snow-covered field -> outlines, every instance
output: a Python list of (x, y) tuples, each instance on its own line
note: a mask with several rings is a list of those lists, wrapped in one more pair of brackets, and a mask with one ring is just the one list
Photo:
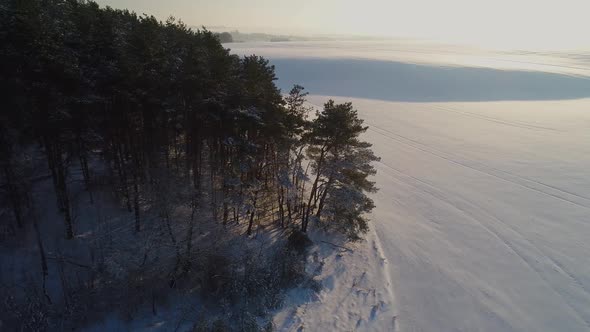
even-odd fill
[[(399, 46), (384, 53), (382, 44), (364, 45), (361, 53), (354, 44), (277, 43), (229, 45), (236, 53), (268, 56), (276, 65), (281, 87), (285, 90), (294, 83), (301, 83), (311, 92), (310, 103), (319, 106), (330, 97), (338, 101), (352, 101), (370, 128), (365, 137), (374, 144), (374, 150), (382, 159), (376, 166), (379, 191), (374, 197), (377, 207), (373, 212), (373, 231), (354, 253), (343, 253), (345, 262), (332, 261), (333, 279), (323, 279), (325, 288), (316, 309), (298, 314), (307, 331), (325, 331), (328, 326), (338, 330), (463, 331), (590, 331), (590, 104), (589, 53), (510, 53), (513, 58), (505, 60), (506, 53), (486, 54), (486, 61), (473, 59), (463, 67), (456, 61), (427, 61), (458, 52), (457, 60), (466, 54), (460, 50), (430, 50), (421, 52), (415, 62)], [(367, 272), (364, 289), (378, 289), (381, 297), (388, 295), (389, 285), (381, 284), (391, 280), (393, 287), (389, 298), (366, 302), (349, 279)]]

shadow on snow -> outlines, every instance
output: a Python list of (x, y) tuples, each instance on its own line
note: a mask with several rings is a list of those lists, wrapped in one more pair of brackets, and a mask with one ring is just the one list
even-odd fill
[(410, 64), (398, 62), (360, 59), (279, 58), (271, 61), (276, 67), (277, 76), (280, 78), (278, 84), (285, 93), (296, 83), (302, 85), (312, 94), (354, 97), (391, 101), (414, 102), (498, 101), (519, 100), (558, 100), (590, 97), (590, 78), (551, 73), (467, 67), (450, 67)]

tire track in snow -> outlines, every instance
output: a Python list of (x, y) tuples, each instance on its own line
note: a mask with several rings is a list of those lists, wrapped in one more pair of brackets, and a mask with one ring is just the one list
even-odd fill
[[(490, 173), (489, 170), (502, 173), (519, 179), (528, 182), (534, 183), (543, 187), (549, 188), (567, 195), (573, 196), (582, 200), (590, 202), (590, 197), (586, 197), (561, 188), (528, 178), (486, 165), (476, 161), (468, 161), (488, 170), (488, 172), (474, 167), (450, 158), (452, 157), (457, 158), (458, 156), (451, 154), (429, 146), (416, 140), (400, 135), (364, 120), (369, 125), (369, 130), (370, 130), (386, 137), (388, 137), (411, 147), (428, 153), (456, 164), (481, 172), (490, 176), (497, 177), (505, 181), (511, 182), (515, 184), (538, 192), (585, 208), (590, 209), (590, 205), (581, 204), (560, 196), (545, 192), (536, 188), (533, 188), (509, 179), (503, 178), (495, 174)], [(523, 126), (529, 126), (534, 128), (557, 131), (556, 129), (531, 125), (523, 122)], [(435, 108), (456, 113), (464, 113), (452, 109), (439, 106), (434, 106)], [(399, 139), (392, 137), (373, 129), (373, 127), (390, 134), (398, 137)], [(442, 156), (427, 149), (429, 148), (442, 154), (450, 157)], [(312, 107), (321, 108), (321, 106), (308, 102)], [(413, 143), (419, 145), (415, 146), (410, 143), (400, 141), (400, 139), (408, 141)], [(426, 147), (428, 148), (419, 148), (419, 146)], [(465, 113), (473, 114), (474, 113), (466, 112)], [(506, 124), (511, 124), (507, 122)]]
[[(427, 194), (455, 209), (470, 219), (474, 221), (490, 234), (501, 242), (512, 252), (524, 262), (548, 287), (560, 297), (563, 301), (583, 323), (590, 331), (590, 321), (585, 318), (585, 314), (579, 311), (568, 299), (565, 295), (552, 285), (550, 281), (545, 277), (540, 269), (534, 266), (534, 264), (504, 236), (492, 227), (488, 226), (477, 218), (477, 215), (459, 206), (444, 197), (448, 197), (449, 193), (444, 193), (436, 187), (428, 183), (389, 165), (380, 162), (378, 163), (392, 170), (425, 186), (428, 190), (399, 177), (396, 178), (400, 181), (414, 188), (420, 192)], [(555, 261), (546, 255), (537, 248), (542, 257), (546, 258), (550, 261), (576, 284), (584, 292), (588, 295), (590, 294), (586, 288), (570, 273), (561, 268), (559, 264), (555, 264)], [(472, 207), (476, 205), (460, 197), (453, 195), (454, 198), (464, 204)], [(479, 208), (485, 215), (494, 219), (506, 226), (507, 224)], [(507, 228), (518, 234), (526, 241), (536, 248), (529, 240), (521, 234), (510, 227)], [(388, 174), (394, 177), (396, 176), (392, 174)]]
[[(369, 130), (410, 147), (445, 160), (449, 162), (487, 175), (524, 188), (586, 209), (590, 209), (589, 198), (542, 182), (530, 179), (499, 169), (493, 168), (478, 162), (469, 160), (463, 161), (456, 160), (459, 156), (447, 153), (425, 144), (365, 121), (369, 126)], [(517, 248), (503, 235), (491, 226), (487, 226), (475, 216), (473, 212), (469, 212), (444, 199), (444, 195), (439, 197), (408, 182), (397, 178), (402, 182), (434, 197), (457, 210), (478, 224), (486, 231), (500, 241), (522, 261), (532, 271), (536, 274), (544, 284), (561, 298), (564, 304), (572, 310), (570, 313), (577, 317), (584, 326), (590, 330), (590, 319), (586, 319), (587, 314), (580, 312), (570, 301), (567, 297), (568, 292), (562, 292), (552, 284), (543, 274), (543, 269), (535, 266), (531, 259), (535, 260), (534, 256), (528, 257)], [(457, 197), (468, 206), (482, 212), (487, 218), (503, 225), (510, 231), (516, 234), (531, 247), (538, 257), (542, 257), (553, 266), (555, 271), (575, 284), (574, 289), (583, 291), (586, 295), (590, 295), (589, 291), (577, 277), (566, 269), (564, 265), (542, 251), (521, 233), (511, 227), (505, 222), (492, 215), (478, 205)], [(557, 129), (531, 125), (526, 123), (512, 123), (491, 117), (479, 116), (471, 113), (467, 114), (453, 110), (444, 110), (489, 121), (526, 129), (556, 131)], [(382, 165), (439, 191), (436, 187), (381, 162)], [(548, 192), (534, 187), (533, 184), (553, 190), (558, 193)], [(503, 176), (493, 173), (502, 173)]]
[[(538, 184), (542, 186), (550, 188), (586, 200), (590, 201), (590, 197), (583, 196), (561, 188), (548, 184), (512, 173), (486, 165), (476, 161), (471, 161), (472, 163), (480, 165), (482, 167), (490, 169), (494, 171), (505, 173), (505, 174), (516, 177), (520, 179)], [(433, 106), (433, 107), (441, 110), (474, 117), (483, 119), (485, 120), (489, 118), (494, 120), (503, 121), (499, 119), (465, 111), (461, 111), (453, 109), (446, 107), (437, 106)], [(536, 128), (550, 130), (554, 131), (558, 131), (557, 129), (545, 127), (537, 126), (518, 121), (517, 123), (522, 123), (523, 126), (528, 126)], [(505, 124), (511, 125), (511, 123), (507, 122)], [(424, 145), (424, 144), (414, 141), (419, 144)], [(444, 152), (437, 150), (442, 153)], [(452, 154), (446, 153), (450, 155)]]
[[(479, 212), (483, 214), (489, 218), (496, 221), (516, 234), (521, 238), (528, 244), (542, 257), (546, 258), (553, 266), (556, 271), (561, 273), (568, 278), (580, 289), (590, 298), (590, 289), (583, 284), (580, 280), (561, 263), (557, 260), (552, 257), (551, 255), (547, 254), (530, 240), (522, 233), (512, 226), (507, 222), (501, 219), (489, 212), (485, 208), (478, 204), (468, 199), (460, 197), (460, 199), (465, 202), (476, 208)], [(455, 197), (459, 197), (456, 194)]]
[(439, 110), (450, 112), (463, 115), (469, 117), (477, 118), (488, 121), (506, 125), (525, 129), (540, 130), (559, 131), (556, 129), (547, 127), (539, 126), (524, 122), (520, 121), (509, 121), (479, 114), (470, 112), (453, 109), (447, 107), (437, 106), (432, 106)]
[[(508, 178), (503, 177), (488, 171), (467, 164), (463, 162), (452, 159), (451, 157), (456, 157), (442, 151), (429, 147), (422, 143), (401, 135), (392, 132), (375, 125), (367, 122), (371, 131), (394, 140), (418, 150), (422, 151), (453, 163), (502, 180), (528, 189), (569, 203), (590, 210), (590, 204), (586, 205), (565, 197), (538, 189)], [(515, 177), (519, 178), (523, 180), (533, 182), (553, 189), (558, 192), (576, 197), (585, 201), (590, 201), (590, 199), (579, 195), (567, 192), (558, 188), (546, 185), (542, 183), (530, 180), (508, 173)], [(429, 151), (429, 148), (436, 151), (438, 152)], [(445, 157), (444, 154), (450, 155)]]
[[(562, 264), (542, 251), (521, 233), (511, 226), (506, 222), (501, 220), (488, 212), (482, 207), (470, 201), (466, 201), (468, 202), (489, 217), (501, 223), (517, 234), (529, 244), (544, 257), (553, 264), (555, 268), (570, 279), (585, 293), (590, 296), (590, 290), (572, 273)], [(374, 130), (372, 130), (386, 137), (393, 139), (398, 142), (412, 147), (452, 162), (501, 179), (507, 181), (523, 186), (524, 185), (518, 183), (481, 170), (477, 169), (456, 161), (425, 150), (389, 136)], [(590, 200), (589, 198), (540, 182), (522, 177), (502, 170), (487, 166), (477, 162), (473, 162), (481, 165), (481, 166), (519, 178), (523, 180), (533, 182), (579, 198), (585, 200)], [(397, 134), (391, 132), (382, 128), (375, 126), (380, 129), (402, 138), (424, 146), (426, 145)], [(588, 208), (587, 206), (576, 203), (572, 201), (566, 200), (567, 201), (583, 207)], [(412, 178), (430, 186), (432, 185), (413, 177)], [(539, 190), (525, 186), (524, 187), (537, 191)], [(394, 169), (391, 166), (381, 163), (388, 167)], [(439, 153), (445, 153), (439, 150), (438, 149)], [(555, 197), (553, 194), (549, 194), (550, 196)], [(564, 199), (563, 197), (556, 197), (557, 198)], [(396, 169), (395, 169), (397, 171), (406, 174)], [(543, 193), (548, 194), (544, 192), (540, 191)]]
[[(500, 177), (496, 174), (490, 173), (489, 170), (505, 173), (507, 175), (515, 177), (525, 181), (535, 183), (555, 190), (562, 193), (577, 197), (583, 200), (590, 201), (590, 198), (564, 190), (560, 188), (527, 178), (511, 173), (491, 167), (475, 161), (470, 161), (471, 163), (478, 164), (481, 168), (488, 169), (488, 173), (484, 170), (476, 168), (465, 163), (466, 162), (461, 162), (451, 158), (457, 156), (431, 147), (423, 143), (395, 133), (375, 125), (371, 124), (369, 129), (384, 136), (395, 140), (406, 145), (454, 163), (486, 174), (492, 176), (497, 177), (505, 181), (508, 181), (513, 183), (544, 194), (552, 196), (559, 199), (565, 200), (571, 203), (590, 209), (590, 206), (588, 206), (572, 201), (560, 196), (556, 196), (550, 193), (545, 192), (536, 188), (532, 188), (512, 180)], [(375, 130), (370, 127), (374, 127), (389, 134), (399, 137), (397, 138), (393, 137)], [(413, 145), (404, 141), (408, 141), (418, 145), (418, 146)], [(429, 148), (438, 152), (439, 154), (427, 149)]]
[[(590, 197), (583, 196), (561, 188), (528, 178), (486, 165), (482, 163), (475, 161), (470, 160), (471, 163), (476, 164), (485, 169), (491, 170), (503, 173), (507, 175), (515, 177), (525, 181), (535, 183), (542, 186), (547, 187), (552, 189), (590, 202)], [(420, 142), (398, 134), (392, 132), (386, 129), (379, 127), (375, 125), (370, 125), (372, 126), (386, 132), (399, 137), (403, 139), (419, 145), (424, 147), (428, 147), (431, 149), (443, 154), (453, 157), (459, 157), (456, 155), (454, 155), (429, 146), (425, 144)], [(456, 163), (461, 163), (454, 160), (449, 160)], [(467, 165), (462, 165), (467, 167), (474, 168)], [(434, 154), (430, 150), (429, 153)], [(529, 188), (529, 189), (537, 190), (533, 188)], [(493, 174), (487, 174), (490, 175), (495, 175)], [(391, 137), (389, 138), (396, 139)]]

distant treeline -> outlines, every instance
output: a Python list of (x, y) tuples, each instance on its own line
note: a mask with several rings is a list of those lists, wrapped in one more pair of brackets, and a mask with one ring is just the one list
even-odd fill
[(232, 34), (228, 32), (222, 32), (220, 33), (216, 33), (216, 35), (221, 43), (230, 43), (234, 41), (233, 38)]
[(0, 155), (4, 203), (12, 212), (16, 229), (26, 223), (30, 194), (29, 178), (24, 173), (28, 160), (24, 151), (37, 151), (43, 155), (56, 192), (58, 208), (63, 216), (66, 238), (74, 237), (68, 179), (73, 169), (80, 169), (88, 191), (92, 189), (94, 160), (100, 160), (116, 179), (113, 186), (123, 205), (133, 212), (135, 232), (142, 232), (141, 194), (159, 181), (162, 173), (173, 173), (192, 183), (197, 201), (201, 192), (209, 192), (214, 217), (221, 223), (246, 222), (248, 235), (253, 231), (261, 202), (273, 202), (272, 214), (280, 227), (296, 226), (305, 232), (311, 220), (343, 231), (353, 239), (368, 228), (364, 213), (371, 210), (374, 203), (364, 194), (375, 189), (368, 178), (374, 171), (370, 164), (375, 158), (368, 145), (357, 137), (366, 130), (351, 104), (326, 103), (323, 110), (309, 121), (303, 88), (297, 85), (285, 99), (275, 84), (274, 67), (265, 59), (255, 56), (239, 57), (228, 53), (215, 34), (206, 30), (194, 31), (173, 17), (162, 23), (152, 16), (140, 16), (130, 11), (102, 8), (93, 2), (69, 0), (7, 0), (0, 6), (0, 88), (2, 92), (0, 120)]
[(285, 35), (277, 35), (262, 33), (244, 33), (237, 30), (233, 30), (231, 31), (217, 32), (216, 35), (220, 38), (221, 43), (240, 42), (280, 42), (295, 41), (318, 40), (327, 40), (327, 38), (321, 38), (317, 37), (313, 38), (308, 38), (299, 36)]

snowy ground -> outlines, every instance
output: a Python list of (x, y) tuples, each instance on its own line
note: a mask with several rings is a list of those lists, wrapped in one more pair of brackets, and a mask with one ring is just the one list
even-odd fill
[[(381, 159), (376, 180), (381, 190), (374, 196), (377, 206), (373, 214), (374, 228), (366, 241), (357, 245), (355, 251), (343, 253), (344, 263), (328, 257), (324, 286), (328, 285), (318, 302), (300, 306), (294, 317), (303, 321), (307, 331), (343, 330), (414, 331), (590, 331), (590, 156), (590, 99), (572, 99), (590, 96), (587, 77), (581, 71), (575, 77), (568, 75), (547, 76), (543, 73), (526, 73), (488, 68), (484, 71), (457, 70), (443, 73), (434, 65), (413, 71), (395, 62), (378, 64), (387, 72), (373, 81), (364, 69), (377, 73), (372, 61), (357, 63), (347, 81), (341, 72), (333, 72), (339, 78), (331, 80), (328, 71), (301, 82), (296, 69), (304, 60), (283, 55), (276, 66), (283, 89), (296, 82), (312, 88), (310, 102), (319, 106), (330, 97), (318, 95), (337, 90), (339, 85), (356, 92), (348, 97), (331, 97), (338, 101), (352, 101), (370, 128), (366, 135)], [(382, 298), (365, 302), (353, 293), (352, 279), (364, 273), (367, 279), (362, 287), (377, 289)], [(411, 102), (381, 87), (388, 83), (409, 91), (426, 87)], [(242, 49), (273, 58), (273, 53), (251, 45)], [(371, 321), (373, 305), (383, 302), (380, 320)], [(494, 86), (513, 85), (498, 95)], [(307, 53), (295, 44), (292, 54)], [(519, 81), (505, 80), (506, 76), (527, 78)], [(580, 88), (577, 95), (570, 95), (571, 87)], [(323, 53), (307, 44), (313, 54)], [(346, 71), (346, 65), (331, 68)], [(481, 73), (487, 82), (477, 80)], [(549, 99), (544, 89), (552, 90)], [(320, 59), (333, 66), (329, 59)], [(296, 330), (286, 325), (284, 330)], [(333, 280), (327, 277), (332, 270)]]
[(399, 326), (405, 331), (590, 331), (590, 268), (588, 264), (590, 229), (590, 112), (590, 101), (450, 104), (399, 104), (365, 100), (353, 100), (371, 128), (367, 136), (382, 159), (376, 180), (382, 190), (375, 196), (377, 208), (374, 212), (375, 227), (385, 255), (389, 259), (395, 294), (399, 305)]
[(397, 319), (389, 263), (385, 256), (375, 232), (372, 229), (362, 242), (339, 245), (332, 233), (328, 236), (316, 231), (309, 232), (314, 244), (311, 250), (308, 265), (309, 275), (315, 275), (314, 279), (322, 284), (322, 289), (317, 293), (310, 290), (295, 289), (288, 293), (285, 305), (274, 318), (275, 328), (279, 331), (392, 331), (397, 323)]

